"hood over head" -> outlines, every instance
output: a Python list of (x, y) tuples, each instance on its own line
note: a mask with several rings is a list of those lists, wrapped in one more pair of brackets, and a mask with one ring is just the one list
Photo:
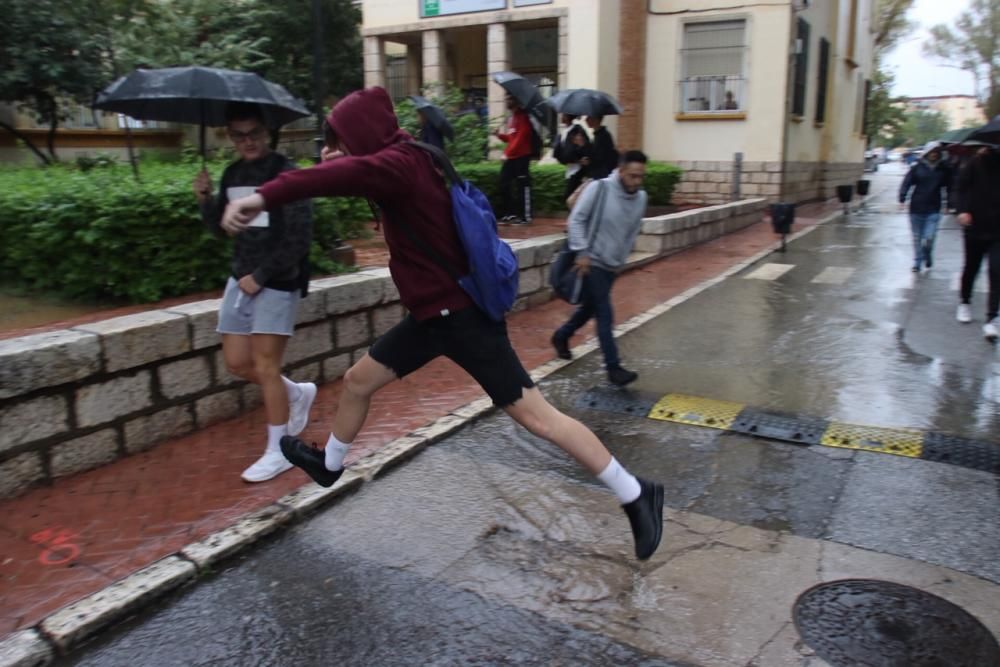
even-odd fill
[(327, 117), (327, 122), (338, 139), (351, 154), (357, 156), (371, 155), (395, 143), (411, 140), (411, 136), (400, 128), (393, 107), (391, 99), (385, 89), (380, 87), (373, 87), (351, 93), (336, 104)]

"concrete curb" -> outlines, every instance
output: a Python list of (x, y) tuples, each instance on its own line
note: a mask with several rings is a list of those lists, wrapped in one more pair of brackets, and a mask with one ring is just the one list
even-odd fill
[[(458, 408), (446, 415), (395, 440), (352, 465), (334, 486), (325, 488), (309, 483), (229, 526), (185, 547), (123, 579), (48, 616), (37, 627), (20, 631), (0, 642), (0, 667), (39, 667), (49, 664), (58, 653), (65, 655), (102, 629), (124, 618), (146, 604), (209, 572), (220, 562), (246, 549), (266, 536), (298, 521), (340, 496), (357, 489), (367, 482), (409, 459), (431, 445), (495, 409), (488, 397), (483, 397)], [(780, 249), (777, 242), (748, 259), (615, 327), (615, 335), (620, 337), (732, 276)], [(555, 359), (531, 370), (531, 378), (537, 383), (574, 361)], [(842, 219), (844, 212), (836, 212), (788, 237), (789, 243), (813, 231), (820, 225)], [(598, 350), (598, 343), (594, 341), (573, 347), (575, 360)], [(643, 256), (626, 265), (628, 270), (647, 264), (649, 260)]]

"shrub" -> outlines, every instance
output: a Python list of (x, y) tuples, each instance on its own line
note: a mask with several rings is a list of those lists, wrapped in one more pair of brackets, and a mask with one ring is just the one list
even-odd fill
[[(40, 291), (52, 291), (70, 298), (135, 302), (148, 302), (218, 287), (228, 275), (232, 244), (213, 235), (203, 225), (189, 185), (198, 166), (184, 163), (142, 164), (140, 182), (136, 182), (127, 164), (83, 171), (61, 167), (0, 170), (0, 234), (5, 241), (0, 245), (0, 269), (6, 282)], [(317, 202), (312, 255), (314, 274), (344, 270), (327, 257), (324, 244), (331, 244), (334, 237), (355, 238), (366, 233), (364, 223), (371, 216), (363, 200), (337, 199)], [(221, 162), (208, 164), (216, 183), (225, 164)]]
[[(531, 167), (533, 207), (536, 215), (549, 215), (560, 212), (565, 212), (565, 170), (561, 164), (544, 164), (532, 163)], [(649, 195), (649, 204), (658, 206), (670, 204), (672, 193), (682, 174), (679, 168), (670, 164), (659, 162), (650, 162), (647, 166), (647, 174), (644, 187)], [(482, 163), (458, 165), (457, 170), (486, 194), (496, 211), (500, 211), (499, 175), (502, 162), (484, 162)]]

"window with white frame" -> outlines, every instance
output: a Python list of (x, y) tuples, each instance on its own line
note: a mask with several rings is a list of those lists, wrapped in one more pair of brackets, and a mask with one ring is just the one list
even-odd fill
[(683, 47), (681, 52), (682, 68), (680, 84), (680, 112), (685, 113), (735, 113), (745, 111), (747, 107), (747, 89), (745, 73), (746, 20), (686, 23), (684, 27)]

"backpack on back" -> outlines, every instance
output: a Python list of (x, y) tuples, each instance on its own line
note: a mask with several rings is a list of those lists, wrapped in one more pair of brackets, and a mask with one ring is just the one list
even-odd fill
[(544, 148), (544, 143), (539, 129), (536, 125), (536, 120), (532, 117), (529, 116), (531, 131), (531, 148), (530, 159), (535, 160), (541, 159)]
[(485, 195), (468, 181), (461, 178), (444, 152), (434, 146), (414, 141), (413, 145), (430, 154), (435, 164), (444, 172), (452, 202), (453, 219), (468, 259), (469, 273), (464, 276), (421, 239), (404, 222), (402, 226), (412, 241), (441, 266), (446, 269), (485, 314), (495, 321), (500, 322), (513, 305), (518, 293), (519, 270), (517, 257), (510, 246), (498, 237), (495, 215)]

